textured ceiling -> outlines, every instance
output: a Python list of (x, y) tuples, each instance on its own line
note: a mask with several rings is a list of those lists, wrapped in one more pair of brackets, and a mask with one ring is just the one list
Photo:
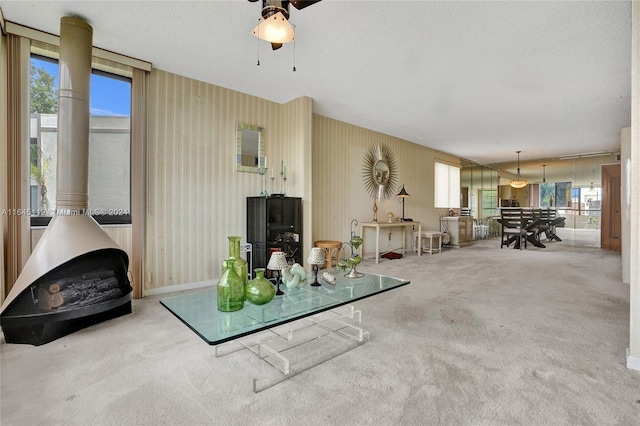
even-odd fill
[(58, 35), (60, 17), (71, 13), (84, 17), (94, 28), (94, 46), (151, 62), (154, 67), (282, 103), (304, 95), (313, 98), (315, 113), (425, 145), (484, 164), (514, 160), (516, 150), (522, 150), (521, 161), (572, 154), (619, 150), (619, 130), (630, 125), (631, 12), (629, 1), (498, 1), (323, 1), (301, 11), (291, 8), (291, 22), (296, 25), (295, 67), (293, 43), (273, 52), (267, 43), (258, 41), (250, 34), (260, 15), (260, 2), (237, 1), (126, 1), (40, 2), (22, 1), (0, 1), (0, 7), (6, 20)]

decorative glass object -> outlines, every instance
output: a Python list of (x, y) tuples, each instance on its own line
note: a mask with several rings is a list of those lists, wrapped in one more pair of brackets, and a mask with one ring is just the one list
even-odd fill
[(282, 281), (288, 289), (293, 289), (297, 287), (304, 287), (307, 283), (307, 274), (304, 268), (298, 263), (294, 263), (293, 265), (287, 268), (282, 271)]
[(351, 267), (351, 268), (350, 272), (346, 275), (344, 275), (348, 278), (360, 278), (364, 276), (364, 274), (357, 272), (356, 267), (361, 261), (361, 257), (356, 253), (354, 253), (349, 259), (349, 263)]
[(245, 289), (245, 296), (247, 301), (256, 305), (262, 305), (268, 303), (274, 298), (276, 290), (272, 283), (264, 277), (265, 268), (256, 268), (254, 271), (256, 276), (253, 280), (249, 281)]
[(239, 277), (243, 279), (243, 285), (247, 286), (246, 285), (248, 281), (248, 266), (247, 261), (242, 258), (240, 254), (240, 245), (241, 237), (237, 236), (228, 236), (229, 244), (229, 257), (233, 257), (235, 259), (234, 264), (234, 269), (236, 273)]
[(344, 272), (349, 265), (348, 260), (347, 258), (340, 258), (338, 261), (337, 266)]
[[(344, 277), (353, 278), (359, 278), (364, 276), (364, 274), (357, 272), (356, 267), (361, 261), (361, 258), (357, 252), (358, 248), (359, 248), (363, 241), (361, 237), (357, 235), (355, 231), (352, 231), (350, 242), (352, 249), (352, 253), (349, 259), (349, 263), (351, 267), (350, 272)], [(358, 221), (354, 219), (352, 222), (352, 227), (354, 227), (354, 222), (356, 228)]]
[(234, 269), (235, 258), (231, 257), (225, 260), (225, 269), (217, 285), (218, 310), (225, 312), (230, 312), (242, 309), (244, 305), (245, 295), (245, 287), (244, 282), (236, 273)]
[(269, 168), (263, 167), (258, 167), (258, 174), (260, 175), (261, 187), (261, 191), (259, 195), (264, 197), (268, 197), (269, 195), (267, 191), (265, 189), (265, 176), (268, 169)]

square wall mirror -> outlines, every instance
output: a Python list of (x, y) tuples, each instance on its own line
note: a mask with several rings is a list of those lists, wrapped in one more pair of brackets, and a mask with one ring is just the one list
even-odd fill
[(236, 171), (249, 172), (258, 173), (258, 167), (264, 167), (265, 155), (265, 145), (264, 128), (259, 126), (238, 122), (236, 125)]

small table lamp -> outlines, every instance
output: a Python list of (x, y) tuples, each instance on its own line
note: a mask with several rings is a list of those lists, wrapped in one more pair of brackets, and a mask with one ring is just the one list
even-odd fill
[(402, 203), (402, 216), (401, 220), (404, 221), (405, 219), (404, 215), (405, 213), (404, 205), (405, 203), (405, 198), (410, 197), (410, 194), (407, 193), (403, 183), (402, 187), (399, 192), (396, 196), (397, 197), (399, 202), (401, 201)]
[(281, 274), (278, 272), (285, 269), (289, 266), (287, 262), (285, 252), (273, 252), (267, 265), (267, 269), (275, 271), (277, 288), (276, 295), (282, 295), (284, 294), (279, 287), (281, 279)]
[(317, 247), (312, 247), (307, 260), (309, 264), (313, 265), (313, 270), (315, 274), (314, 282), (310, 286), (318, 286), (322, 285), (318, 281), (318, 271), (319, 265), (325, 264), (325, 252), (323, 248)]

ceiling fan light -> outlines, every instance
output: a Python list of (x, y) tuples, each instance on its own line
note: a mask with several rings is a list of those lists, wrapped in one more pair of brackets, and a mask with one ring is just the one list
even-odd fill
[(291, 25), (281, 11), (264, 19), (252, 30), (252, 34), (262, 40), (277, 44), (287, 43), (293, 41), (294, 37), (294, 32)]

